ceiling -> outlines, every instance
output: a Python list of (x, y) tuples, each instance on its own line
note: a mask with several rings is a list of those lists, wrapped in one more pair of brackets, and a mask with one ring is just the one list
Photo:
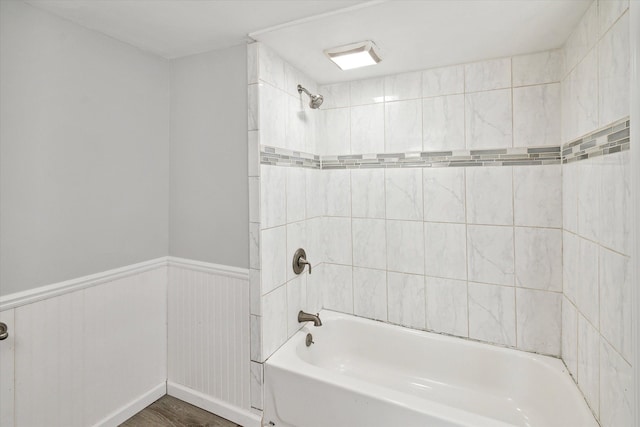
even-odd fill
[(28, 3), (79, 24), (135, 46), (141, 49), (166, 58), (174, 58), (232, 46), (244, 43), (248, 40), (247, 34), (261, 29), (363, 3), (363, 0), (306, 0), (302, 1), (278, 0), (24, 0)]
[[(325, 0), (24, 0), (29, 3), (82, 25), (166, 58), (175, 58), (244, 43), (251, 38), (263, 42), (320, 84), (359, 79), (407, 71), (540, 51), (560, 47), (585, 13), (592, 0)], [(372, 40), (379, 46), (383, 60), (379, 65), (342, 72), (323, 55), (324, 49), (364, 40)]]
[[(590, 5), (592, 0), (427, 0), (417, 1), (395, 0), (371, 4), (367, 7), (319, 18), (310, 23), (301, 23), (255, 33), (250, 35), (269, 46), (287, 61), (301, 69), (319, 83), (353, 80), (402, 72), (541, 51), (562, 46)], [(323, 49), (371, 39), (379, 46), (383, 61), (375, 66), (345, 71), (340, 70), (323, 55)]]

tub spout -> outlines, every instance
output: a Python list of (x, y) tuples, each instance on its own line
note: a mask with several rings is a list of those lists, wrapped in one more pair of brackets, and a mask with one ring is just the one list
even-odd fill
[(315, 327), (322, 326), (322, 323), (318, 314), (315, 315), (307, 313), (301, 310), (298, 314), (298, 322), (301, 323), (309, 321), (312, 321)]

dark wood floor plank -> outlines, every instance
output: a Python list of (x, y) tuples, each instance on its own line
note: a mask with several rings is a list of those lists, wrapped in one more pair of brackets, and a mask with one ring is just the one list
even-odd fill
[(209, 412), (167, 395), (158, 400), (123, 423), (120, 427), (240, 427), (238, 425)]

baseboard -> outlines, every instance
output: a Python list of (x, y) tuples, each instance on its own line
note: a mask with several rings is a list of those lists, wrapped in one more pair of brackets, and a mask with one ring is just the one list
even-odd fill
[(167, 394), (182, 400), (186, 402), (206, 410), (240, 425), (244, 427), (261, 427), (261, 418), (255, 414), (246, 409), (240, 408), (192, 389), (172, 382), (167, 382)]
[(76, 291), (138, 274), (167, 265), (167, 257), (163, 257), (154, 259), (81, 277), (31, 289), (21, 292), (15, 293), (0, 297), (0, 311), (2, 311), (69, 293)]
[(132, 402), (109, 415), (107, 417), (95, 424), (95, 427), (116, 427), (166, 394), (167, 388), (167, 384), (163, 382), (136, 399)]

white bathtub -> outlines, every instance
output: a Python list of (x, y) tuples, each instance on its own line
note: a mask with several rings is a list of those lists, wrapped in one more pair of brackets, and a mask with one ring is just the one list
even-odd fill
[[(325, 310), (320, 313), (323, 327), (308, 325), (296, 334), (265, 363), (265, 400), (264, 425), (280, 427), (496, 427), (598, 427), (597, 423), (561, 361), (553, 358), (385, 324)], [(305, 339), (308, 332), (313, 334), (314, 344), (306, 348)]]

